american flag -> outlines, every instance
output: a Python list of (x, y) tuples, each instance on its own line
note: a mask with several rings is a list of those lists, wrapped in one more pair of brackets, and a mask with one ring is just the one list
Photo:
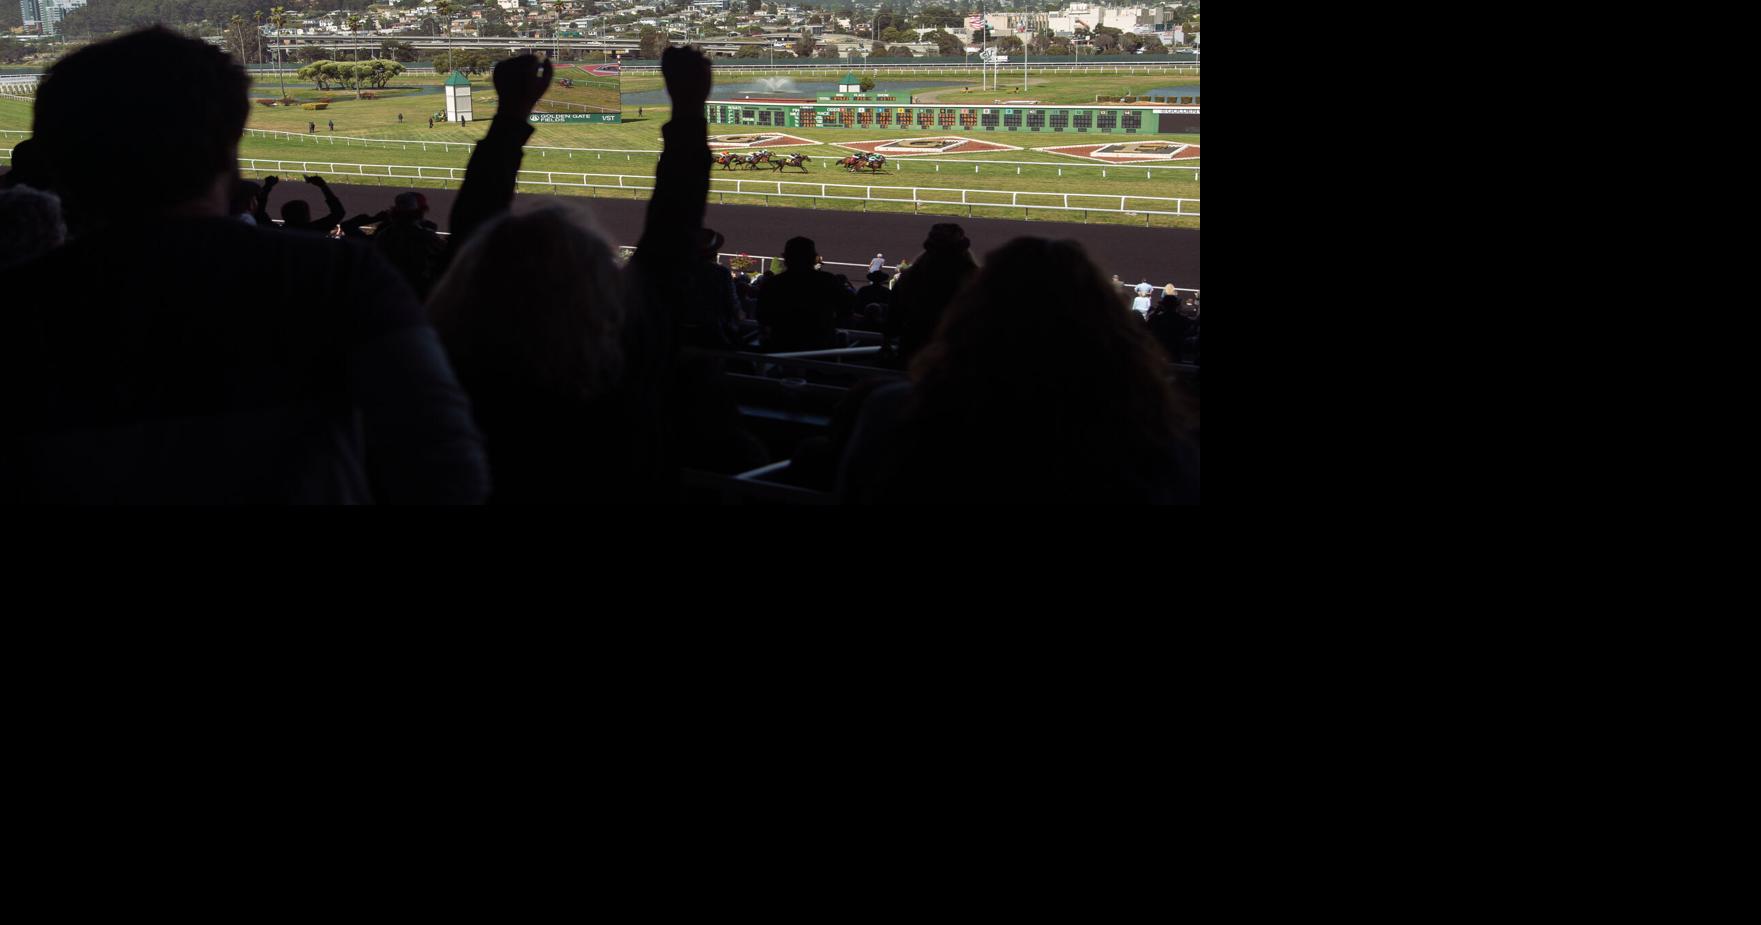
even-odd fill
[(968, 28), (972, 30), (982, 29), (985, 25), (983, 16), (979, 14), (974, 14), (968, 17), (967, 24)]

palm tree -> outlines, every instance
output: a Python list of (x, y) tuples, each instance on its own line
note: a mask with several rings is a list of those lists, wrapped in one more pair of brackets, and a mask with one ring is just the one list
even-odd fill
[(281, 98), (286, 100), (285, 83), (285, 52), (281, 42), (280, 33), (284, 28), (288, 20), (288, 16), (284, 7), (277, 6), (270, 9), (269, 20), (277, 31), (278, 65), (278, 74), (280, 78)]
[[(365, 21), (361, 17), (351, 14), (347, 21), (346, 26), (351, 36), (351, 40), (355, 38), (359, 30), (365, 25)], [(360, 50), (358, 43), (355, 48), (357, 62), (360, 61)]]
[(455, 64), (450, 41), (451, 34), (450, 27), (450, 17), (454, 9), (453, 4), (445, 0), (439, 0), (435, 4), (435, 9), (440, 21), (440, 26), (446, 39), (448, 66), (450, 70)]
[[(553, 7), (557, 15), (557, 20), (553, 27), (553, 38), (559, 38), (562, 22), (561, 17), (564, 11), (566, 5), (564, 0), (555, 0)], [(560, 48), (560, 40), (557, 43), (557, 57), (561, 59)]]

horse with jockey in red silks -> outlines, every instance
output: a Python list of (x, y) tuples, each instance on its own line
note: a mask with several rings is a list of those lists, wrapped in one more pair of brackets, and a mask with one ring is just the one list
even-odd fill
[(859, 153), (838, 160), (838, 164), (854, 172), (865, 169), (875, 172), (882, 172), (887, 158), (877, 153)]

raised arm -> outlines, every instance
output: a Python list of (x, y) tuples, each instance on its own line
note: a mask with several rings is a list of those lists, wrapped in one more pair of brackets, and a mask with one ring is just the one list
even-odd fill
[(448, 261), (469, 239), (474, 232), (496, 216), (511, 207), (518, 172), (523, 159), (523, 146), (533, 133), (527, 117), (550, 85), (554, 71), (553, 65), (529, 53), (501, 61), (493, 70), (493, 80), (497, 95), (497, 109), (487, 134), (477, 145), (468, 163), (466, 176), (451, 213), (451, 237)]
[(671, 118), (663, 128), (663, 151), (656, 169), (656, 182), (647, 210), (645, 226), (634, 260), (651, 283), (678, 277), (677, 269), (690, 263), (703, 219), (709, 187), (707, 129), (704, 107), (712, 82), (711, 62), (694, 48), (670, 47), (662, 54), (661, 67), (672, 106)]
[(270, 175), (265, 178), (258, 191), (253, 206), (252, 214), (258, 227), (271, 228), (275, 227), (267, 208), (268, 202), (272, 191), (279, 181), (278, 176)]
[(306, 182), (317, 187), (323, 196), (328, 210), (325, 216), (315, 221), (312, 226), (313, 231), (327, 232), (339, 225), (345, 216), (344, 206), (334, 191), (321, 176), (307, 176)]

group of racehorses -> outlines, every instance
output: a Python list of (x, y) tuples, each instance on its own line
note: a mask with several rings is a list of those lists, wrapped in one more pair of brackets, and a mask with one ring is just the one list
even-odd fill
[(719, 165), (725, 170), (737, 165), (742, 165), (755, 170), (765, 166), (780, 172), (784, 167), (799, 167), (805, 174), (807, 162), (812, 159), (806, 154), (796, 153), (780, 158), (766, 148), (761, 150), (744, 154), (733, 151), (720, 152), (712, 154), (712, 163)]
[[(741, 165), (753, 170), (767, 167), (780, 172), (785, 167), (799, 167), (804, 174), (811, 157), (801, 153), (793, 153), (779, 158), (767, 148), (749, 153), (730, 151), (711, 153), (712, 165), (718, 165), (725, 170)], [(886, 159), (883, 155), (858, 153), (837, 160), (836, 164), (854, 172), (865, 169), (875, 172), (883, 171)]]

